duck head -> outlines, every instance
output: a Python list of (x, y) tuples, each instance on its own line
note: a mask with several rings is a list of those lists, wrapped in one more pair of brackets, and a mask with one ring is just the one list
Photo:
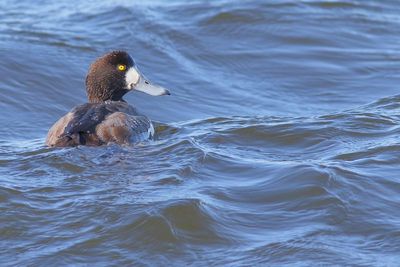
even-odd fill
[(108, 100), (117, 101), (122, 101), (122, 98), (127, 92), (135, 90), (143, 92), (153, 96), (170, 95), (170, 92), (166, 89), (160, 86), (152, 84), (141, 74), (133, 60), (127, 52), (123, 51), (114, 51), (104, 55), (93, 62), (90, 67), (86, 79), (86, 89), (89, 101), (90, 102), (104, 102)]

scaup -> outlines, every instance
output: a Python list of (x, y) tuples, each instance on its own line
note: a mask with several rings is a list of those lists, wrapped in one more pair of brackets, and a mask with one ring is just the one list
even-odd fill
[(97, 146), (110, 143), (125, 144), (129, 144), (149, 138), (154, 135), (154, 128), (150, 120), (145, 116), (138, 113), (136, 109), (123, 100), (123, 96), (128, 92), (134, 90), (140, 91), (155, 96), (166, 95), (170, 94), (168, 90), (160, 86), (152, 85), (139, 71), (133, 60), (127, 52), (123, 51), (113, 51), (97, 59), (90, 67), (86, 79), (86, 88), (88, 99), (88, 103), (76, 107), (57, 121), (49, 130), (46, 140), (46, 145), (53, 147), (67, 147), (81, 145)]

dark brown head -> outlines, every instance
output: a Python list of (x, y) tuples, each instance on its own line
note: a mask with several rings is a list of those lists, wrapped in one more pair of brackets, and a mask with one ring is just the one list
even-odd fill
[(108, 100), (117, 101), (121, 101), (123, 96), (128, 92), (132, 90), (138, 90), (155, 96), (162, 95), (168, 95), (170, 94), (168, 90), (159, 86), (151, 84), (139, 71), (129, 54), (123, 51), (113, 51), (97, 59), (90, 67), (86, 79), (86, 88), (89, 102), (103, 102)]

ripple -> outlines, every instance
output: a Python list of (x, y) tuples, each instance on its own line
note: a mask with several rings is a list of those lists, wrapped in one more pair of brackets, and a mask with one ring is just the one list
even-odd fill
[(225, 12), (221, 12), (209, 18), (205, 21), (204, 20), (204, 24), (209, 25), (215, 24), (230, 23), (240, 24), (245, 23), (254, 23), (260, 21), (260, 14), (256, 14), (256, 17), (254, 13), (255, 12), (242, 10), (237, 10), (235, 11)]

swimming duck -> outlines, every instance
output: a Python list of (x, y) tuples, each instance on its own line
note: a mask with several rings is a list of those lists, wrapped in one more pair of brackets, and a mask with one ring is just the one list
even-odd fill
[(86, 79), (86, 90), (88, 98), (88, 103), (77, 106), (57, 121), (49, 130), (46, 140), (46, 145), (53, 147), (67, 147), (81, 145), (97, 146), (111, 143), (124, 144), (128, 144), (144, 140), (150, 138), (154, 135), (154, 128), (150, 120), (145, 116), (138, 113), (136, 109), (125, 101), (122, 97), (127, 93), (134, 90), (143, 92), (154, 96), (169, 95), (169, 91), (163, 87), (151, 84), (139, 71), (135, 63), (128, 53), (124, 51), (113, 51), (104, 55), (93, 62), (90, 67)]

